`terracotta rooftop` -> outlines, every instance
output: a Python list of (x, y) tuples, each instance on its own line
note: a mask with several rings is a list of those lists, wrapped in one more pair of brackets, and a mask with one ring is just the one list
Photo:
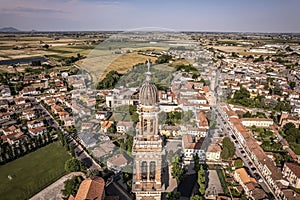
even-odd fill
[(35, 134), (46, 129), (44, 126), (40, 126), (42, 127), (37, 127), (33, 129), (31, 128), (28, 129), (30, 133)]
[(192, 135), (188, 134), (184, 134), (182, 137), (184, 148), (185, 149), (201, 149), (201, 147), (203, 142), (204, 141), (200, 139), (199, 141), (194, 141)]
[(257, 183), (255, 179), (249, 176), (250, 175), (246, 172), (245, 168), (241, 168), (234, 171), (238, 174), (239, 174), (239, 176), (242, 182), (245, 184), (250, 182)]
[(208, 121), (206, 117), (204, 112), (199, 112), (197, 116), (197, 118), (199, 122), (199, 126), (208, 126)]
[(92, 179), (90, 178), (85, 180), (81, 183), (77, 193), (75, 197), (75, 200), (101, 200), (103, 197), (104, 193), (104, 189), (105, 183), (104, 179), (100, 177), (97, 177)]
[(222, 150), (219, 144), (210, 144), (208, 147), (207, 152), (221, 152)]

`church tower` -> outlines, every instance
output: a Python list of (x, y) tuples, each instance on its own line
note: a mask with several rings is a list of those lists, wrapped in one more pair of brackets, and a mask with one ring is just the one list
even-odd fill
[(139, 115), (139, 128), (133, 142), (133, 155), (135, 156), (133, 170), (133, 179), (132, 190), (136, 195), (136, 200), (161, 200), (161, 193), (163, 192), (161, 176), (162, 170), (162, 157), (163, 153), (162, 148), (162, 140), (158, 132), (158, 114), (159, 110), (158, 103), (158, 97), (157, 88), (151, 80), (150, 63), (148, 59), (148, 72), (146, 72), (146, 79), (141, 88), (140, 87), (138, 111)]

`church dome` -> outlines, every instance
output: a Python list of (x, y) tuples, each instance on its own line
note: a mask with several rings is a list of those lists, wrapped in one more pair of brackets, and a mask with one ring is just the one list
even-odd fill
[(157, 89), (155, 85), (151, 80), (150, 64), (149, 59), (147, 64), (148, 66), (148, 72), (146, 72), (146, 79), (141, 88), (140, 87), (139, 101), (141, 105), (148, 106), (155, 106), (158, 101), (158, 95)]
[(139, 99), (141, 105), (149, 106), (153, 106), (156, 105), (157, 101), (157, 90), (156, 86), (152, 83), (148, 81), (146, 81), (142, 86), (140, 90)]

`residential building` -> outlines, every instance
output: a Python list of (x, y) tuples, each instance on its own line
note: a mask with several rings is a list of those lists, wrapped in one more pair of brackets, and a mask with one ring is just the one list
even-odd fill
[(204, 161), (205, 159), (205, 152), (202, 148), (203, 138), (199, 138), (201, 139), (191, 136), (193, 135), (187, 134), (183, 134), (182, 137), (182, 145), (184, 157), (184, 164), (188, 165), (194, 162), (194, 155), (196, 155), (197, 154), (201, 161)]
[(107, 165), (108, 169), (114, 171), (115, 173), (119, 173), (127, 164), (128, 162), (126, 158), (121, 154), (116, 154), (118, 155), (114, 155), (107, 160)]
[(198, 112), (196, 116), (196, 120), (198, 128), (204, 129), (208, 130), (209, 128), (209, 126), (208, 121), (204, 112), (200, 111), (201, 112)]
[(46, 127), (42, 126), (38, 126), (40, 127), (32, 128), (28, 128), (28, 132), (33, 136), (43, 135), (43, 134), (47, 132), (47, 131)]
[(281, 126), (282, 128), (285, 124), (290, 123), (294, 123), (296, 127), (299, 127), (300, 125), (300, 116), (296, 115), (292, 115), (288, 113), (284, 112), (282, 112), (281, 115), (279, 123)]
[(174, 126), (164, 125), (160, 130), (160, 134), (165, 135), (167, 137), (176, 137), (181, 136), (181, 128), (178, 126)]
[(95, 117), (97, 118), (95, 119), (102, 120), (106, 119), (110, 116), (111, 116), (112, 113), (108, 111), (97, 111)]
[(135, 128), (133, 127), (134, 123), (133, 122), (119, 121), (118, 122), (116, 126), (117, 132), (121, 132), (125, 133), (131, 128)]
[(284, 163), (283, 169), (282, 172), (283, 176), (288, 180), (291, 186), (296, 188), (300, 188), (300, 166), (298, 164), (294, 163)]
[(32, 120), (34, 121), (29, 121), (28, 120), (27, 125), (29, 129), (33, 129), (44, 126), (44, 124), (42, 120)]
[(98, 141), (98, 136), (97, 136), (98, 134), (90, 132), (81, 132), (83, 133), (79, 133), (78, 136), (80, 139), (83, 145), (87, 148), (96, 146), (96, 145)]
[(262, 127), (266, 128), (272, 126), (274, 123), (272, 119), (262, 118), (242, 118), (241, 120), (242, 124), (246, 127), (250, 127), (254, 126), (258, 127)]
[(11, 96), (11, 92), (9, 86), (7, 85), (1, 85), (0, 88), (0, 96), (5, 97), (10, 97)]
[(209, 161), (220, 161), (220, 155), (222, 150), (219, 144), (210, 144), (207, 149), (206, 154), (206, 160)]
[(234, 175), (234, 179), (243, 187), (244, 191), (247, 196), (250, 196), (252, 190), (253, 191), (255, 189), (255, 185), (257, 184), (256, 180), (249, 175), (245, 169), (246, 168), (241, 168), (236, 170), (235, 169)]

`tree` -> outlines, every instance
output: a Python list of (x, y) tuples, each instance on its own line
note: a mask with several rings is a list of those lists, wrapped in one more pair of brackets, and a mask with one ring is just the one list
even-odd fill
[(132, 151), (133, 141), (133, 136), (131, 135), (127, 135), (127, 138), (125, 140), (125, 151), (126, 149), (129, 153), (130, 152)]
[(205, 183), (200, 183), (199, 187), (199, 191), (202, 196), (205, 194)]
[(199, 161), (199, 157), (198, 154), (194, 154), (193, 156), (194, 164), (194, 170), (195, 172), (199, 171), (200, 167)]
[(180, 194), (181, 196), (180, 192), (170, 192), (166, 194), (166, 199), (171, 200), (179, 200), (180, 198)]
[(111, 133), (116, 133), (117, 129), (116, 130), (116, 125), (114, 122), (109, 129), (108, 127), (108, 132)]
[(158, 64), (168, 63), (172, 58), (172, 56), (168, 55), (162, 55), (159, 57), (158, 58), (155, 62)]
[(82, 172), (86, 171), (86, 168), (81, 161), (80, 161), (75, 158), (70, 158), (72, 159), (67, 160), (65, 164), (65, 169), (67, 172), (71, 172), (84, 171)]
[(248, 110), (245, 114), (244, 113), (242, 117), (245, 118), (251, 118), (252, 116), (250, 112)]
[(66, 180), (64, 183), (64, 190), (63, 188), (62, 193), (65, 197), (69, 197), (71, 195), (75, 196), (80, 185), (83, 180), (83, 177), (79, 176), (75, 176), (70, 179)]
[(107, 74), (105, 78), (98, 83), (97, 89), (110, 89), (114, 88), (114, 87), (122, 75), (120, 74), (116, 71), (113, 70), (111, 71)]
[(293, 128), (296, 128), (295, 124), (291, 122), (288, 123), (283, 126), (283, 130), (285, 133), (289, 130)]
[(99, 175), (99, 171), (95, 169), (91, 169), (93, 170), (88, 170), (86, 175), (87, 177), (91, 177), (98, 176)]
[(243, 161), (240, 159), (238, 159), (234, 161), (234, 165), (236, 169), (244, 167), (243, 166)]
[(202, 200), (202, 197), (198, 195), (197, 195), (190, 197), (190, 200)]
[(281, 96), (282, 95), (282, 91), (279, 85), (277, 84), (273, 89), (274, 94), (276, 95), (280, 95)]
[(171, 173), (172, 177), (176, 179), (177, 183), (183, 179), (185, 171), (182, 167), (179, 161), (179, 157), (175, 157), (173, 162), (172, 163), (172, 171)]
[(206, 83), (204, 79), (202, 77), (200, 81), (200, 82), (204, 84), (205, 87), (205, 83)]
[(129, 113), (133, 122), (137, 123), (139, 120), (139, 116), (137, 112), (137, 106), (135, 105), (129, 105)]
[(234, 156), (235, 152), (235, 148), (234, 144), (230, 139), (229, 137), (225, 137), (222, 142), (222, 147), (221, 158), (225, 160), (231, 159)]
[(198, 172), (198, 178), (197, 182), (199, 186), (199, 191), (201, 195), (204, 195), (205, 194), (206, 180), (205, 174), (205, 170), (204, 170), (202, 165), (200, 165), (200, 168)]
[(77, 156), (75, 155), (75, 151), (74, 144), (71, 143), (67, 146), (69, 146), (69, 150), (72, 156), (73, 157)]
[(296, 83), (294, 82), (289, 82), (289, 85), (292, 90), (294, 90), (295, 86), (296, 88)]
[(269, 90), (269, 86), (267, 82), (264, 86), (265, 91), (266, 90)]

